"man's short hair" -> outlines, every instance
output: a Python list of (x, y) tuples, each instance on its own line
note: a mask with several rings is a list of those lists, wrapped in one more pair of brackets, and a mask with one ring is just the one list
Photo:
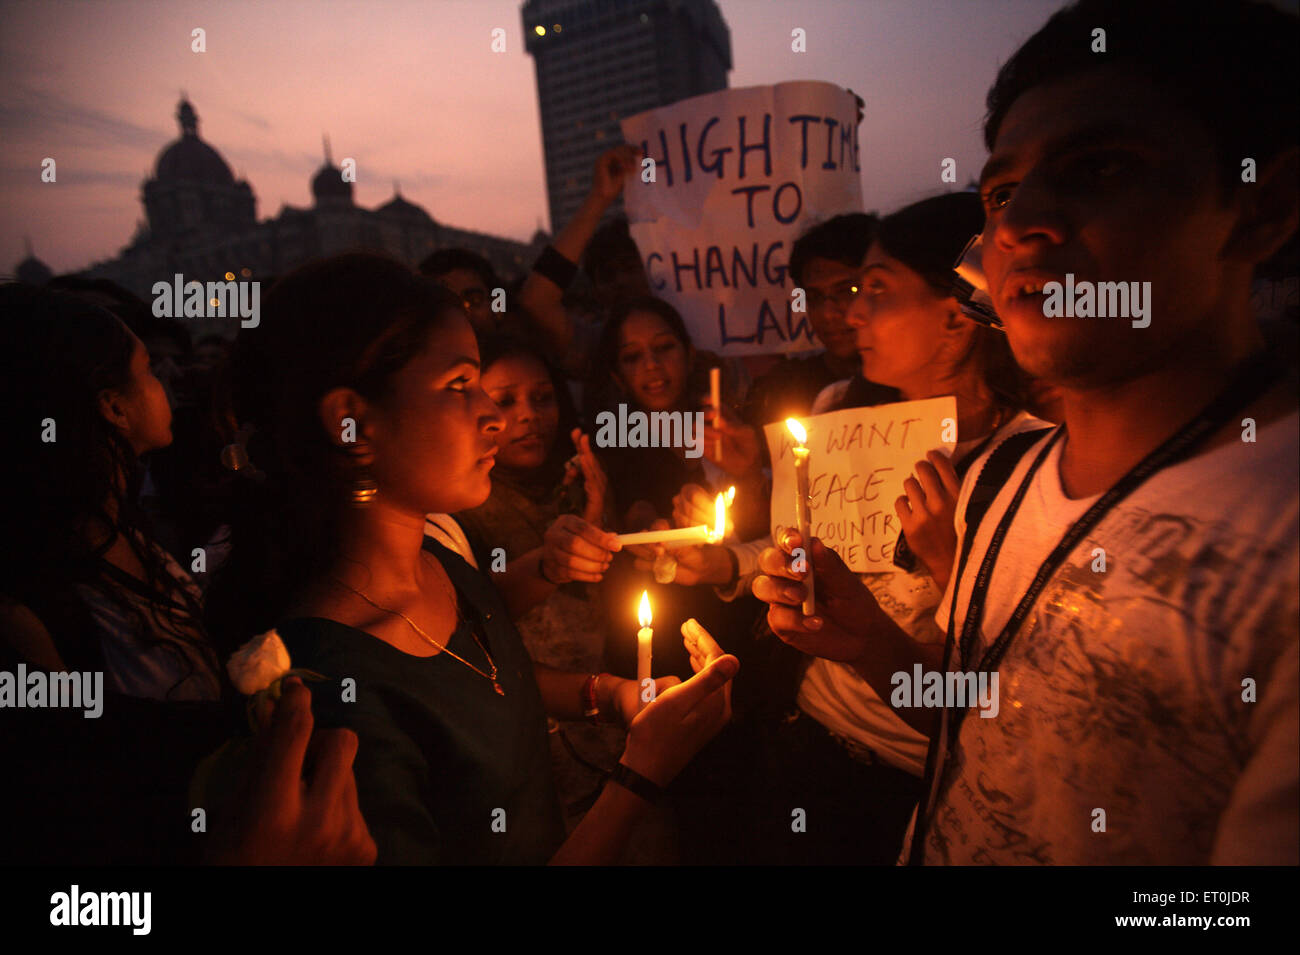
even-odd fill
[(438, 250), (426, 257), (420, 264), (418, 270), (421, 274), (437, 280), (453, 271), (466, 270), (476, 273), (482, 279), (485, 288), (490, 289), (501, 286), (492, 265), (481, 255), (465, 248), (453, 247)]
[[(991, 152), (1010, 107), (1024, 92), (1100, 66), (1125, 66), (1151, 79), (1202, 122), (1216, 146), (1221, 190), (1226, 194), (1241, 184), (1242, 160), (1250, 156), (1261, 166), (1299, 140), (1296, 116), (1300, 115), (1300, 19), (1265, 3), (1246, 0), (1081, 0), (1055, 13), (1002, 67), (988, 95), (984, 138)], [(1105, 52), (1093, 52), (1093, 30), (1105, 30)]]
[(860, 265), (875, 235), (877, 220), (875, 216), (863, 213), (852, 213), (839, 215), (812, 227), (797, 239), (792, 248), (788, 265), (789, 272), (796, 285), (801, 285), (811, 260), (817, 258), (834, 261), (855, 268)]

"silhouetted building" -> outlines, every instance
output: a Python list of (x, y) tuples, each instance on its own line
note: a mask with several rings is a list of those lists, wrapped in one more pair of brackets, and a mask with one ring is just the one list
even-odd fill
[[(90, 278), (109, 278), (151, 302), (153, 285), (181, 273), (185, 280), (210, 281), (258, 279), (280, 276), (306, 260), (358, 248), (386, 251), (415, 268), (429, 253), (445, 247), (465, 247), (487, 258), (505, 282), (522, 277), (549, 239), (538, 232), (529, 244), (437, 223), (424, 209), (401, 196), (395, 184), (393, 199), (375, 210), (365, 209), (354, 204), (353, 185), (334, 164), (327, 139), (324, 163), (311, 178), (311, 207), (283, 206), (275, 218), (257, 222), (255, 196), (247, 181), (236, 181), (221, 154), (198, 136), (198, 117), (188, 100), (181, 101), (177, 114), (182, 136), (159, 153), (154, 176), (143, 183), (141, 195), (148, 221), (140, 223), (130, 244), (113, 260), (97, 263), (79, 273)], [(225, 319), (186, 319), (193, 334), (233, 334), (237, 324)]]
[(53, 273), (45, 263), (34, 256), (29, 238), (24, 239), (26, 258), (15, 267), (13, 278), (17, 281), (33, 285), (43, 286), (53, 277)]
[(590, 187), (592, 167), (601, 153), (622, 140), (619, 121), (624, 117), (705, 93), (726, 89), (732, 64), (729, 31), (714, 0), (527, 0), (521, 9), (527, 50), (534, 56), (545, 154), (548, 196), (552, 231), (562, 228), (575, 213)]

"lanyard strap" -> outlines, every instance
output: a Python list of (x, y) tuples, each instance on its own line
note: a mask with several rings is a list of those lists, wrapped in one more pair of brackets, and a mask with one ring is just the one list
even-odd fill
[[(1078, 519), (1046, 558), (997, 639), (980, 660), (978, 669), (986, 672), (997, 665), (1048, 581), (1081, 539), (1114, 507), (1160, 469), (1185, 458), (1240, 410), (1248, 405), (1270, 388), (1282, 370), (1265, 351), (1245, 361), (1227, 388), (1211, 403), (1129, 471)], [(976, 635), (983, 620), (988, 587), (1002, 543), (1035, 475), (1052, 448), (1065, 432), (1063, 424), (1040, 450), (996, 528), (973, 586), (959, 644), (961, 668), (968, 669)], [(971, 707), (944, 709), (932, 755), (925, 801), (919, 808), (911, 855), (912, 864), (920, 864), (924, 855), (923, 844), (943, 780), (946, 761), (954, 752), (961, 724)], [(947, 671), (955, 644), (952, 636), (958, 594), (973, 541), (963, 542), (955, 572), (944, 667)]]
[[(1086, 535), (1119, 503), (1158, 471), (1185, 458), (1225, 424), (1238, 410), (1252, 402), (1271, 386), (1280, 370), (1262, 353), (1246, 362), (1227, 388), (1206, 408), (1132, 468), (1095, 502), (1084, 515), (1074, 522), (1042, 564), (999, 636), (982, 658), (977, 669), (986, 671), (997, 665), (1045, 586), (1062, 562)], [(983, 619), (989, 583), (1006, 534), (1035, 475), (1053, 446), (1067, 432), (1064, 424), (1041, 450), (996, 528), (974, 584), (962, 631), (960, 665), (969, 670), (976, 637)]]

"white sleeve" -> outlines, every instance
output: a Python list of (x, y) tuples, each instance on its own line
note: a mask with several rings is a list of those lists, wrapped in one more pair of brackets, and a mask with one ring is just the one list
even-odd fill
[(1258, 741), (1231, 794), (1217, 829), (1210, 862), (1217, 865), (1297, 865), (1300, 861), (1300, 741), (1300, 645), (1293, 641), (1278, 661), (1255, 706), (1259, 707), (1251, 724), (1251, 737)]
[(714, 589), (718, 597), (724, 601), (730, 602), (748, 593), (753, 580), (758, 575), (758, 556), (764, 548), (773, 545), (770, 536), (743, 543), (725, 545), (736, 558), (738, 570), (736, 579), (730, 587), (726, 588), (719, 587)]
[(432, 538), (459, 555), (472, 567), (478, 569), (477, 562), (467, 538), (462, 528), (450, 514), (441, 513), (426, 515), (424, 535)]
[(809, 412), (810, 416), (821, 414), (831, 409), (841, 400), (851, 384), (851, 379), (845, 379), (831, 383), (824, 387), (817, 395)]

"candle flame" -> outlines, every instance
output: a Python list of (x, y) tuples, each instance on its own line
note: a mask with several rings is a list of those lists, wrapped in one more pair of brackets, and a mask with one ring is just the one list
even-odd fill
[(639, 607), (638, 614), (639, 625), (643, 628), (649, 627), (652, 621), (650, 602), (648, 598), (648, 591), (643, 591)]
[(736, 491), (735, 486), (730, 486), (725, 493), (725, 503), (727, 507), (731, 506), (734, 500)]
[(725, 538), (726, 528), (727, 496), (721, 493), (716, 496), (715, 503), (715, 524), (713, 529), (708, 532), (709, 541), (715, 543)]
[(793, 418), (788, 418), (785, 423), (789, 431), (793, 435), (800, 446), (806, 445), (807, 438), (807, 434), (804, 428), (800, 422)]

